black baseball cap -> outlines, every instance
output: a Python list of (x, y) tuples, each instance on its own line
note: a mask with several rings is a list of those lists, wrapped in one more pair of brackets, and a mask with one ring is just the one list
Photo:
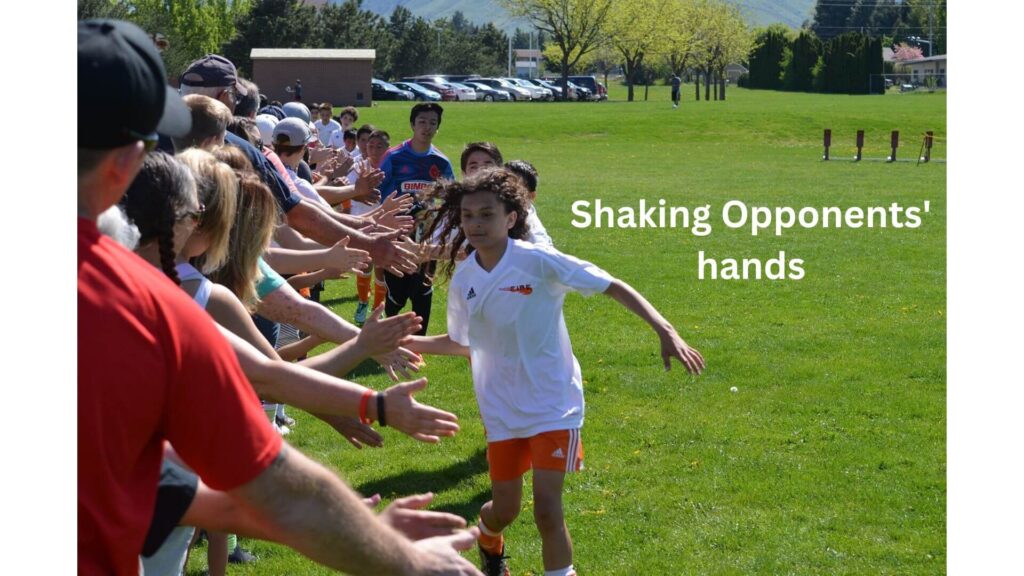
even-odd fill
[(221, 55), (209, 54), (190, 64), (182, 74), (179, 80), (180, 84), (199, 87), (233, 87), (239, 95), (245, 96), (249, 93), (238, 81), (236, 67), (231, 61)]
[(164, 64), (152, 39), (136, 25), (119, 20), (87, 20), (78, 22), (78, 147), (100, 149), (116, 148), (147, 137), (155, 133), (179, 137), (187, 135), (191, 128), (191, 113), (175, 90), (167, 85)]

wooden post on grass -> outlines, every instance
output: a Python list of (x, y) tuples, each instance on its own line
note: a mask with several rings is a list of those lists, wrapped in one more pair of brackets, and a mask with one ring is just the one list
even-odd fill
[(933, 131), (927, 131), (925, 138), (925, 149), (924, 153), (923, 160), (926, 163), (930, 161), (930, 157), (933, 144)]
[(857, 130), (856, 137), (856, 142), (857, 152), (854, 160), (859, 162), (862, 158), (862, 151), (864, 144), (864, 130)]
[(824, 129), (824, 147), (823, 160), (828, 162), (829, 158), (829, 151), (831, 143), (831, 137), (832, 133), (831, 129)]
[(899, 143), (899, 130), (893, 130), (891, 134), (891, 154), (887, 160), (889, 162), (895, 162), (897, 157), (897, 150)]

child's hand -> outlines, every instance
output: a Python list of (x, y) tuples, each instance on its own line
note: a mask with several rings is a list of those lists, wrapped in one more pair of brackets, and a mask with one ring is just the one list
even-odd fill
[(674, 329), (670, 326), (667, 330), (658, 332), (661, 342), (661, 352), (666, 372), (671, 369), (671, 358), (675, 357), (684, 365), (689, 373), (694, 374), (700, 374), (705, 366), (705, 362), (701, 354), (696, 349), (691, 347), (678, 335)]

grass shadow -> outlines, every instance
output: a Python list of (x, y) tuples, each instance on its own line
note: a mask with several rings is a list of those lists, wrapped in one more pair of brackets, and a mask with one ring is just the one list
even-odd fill
[[(422, 493), (428, 491), (438, 493), (455, 489), (468, 478), (488, 470), (485, 448), (480, 448), (468, 458), (439, 470), (409, 470), (384, 478), (364, 483), (354, 488), (360, 493), (369, 495), (378, 493), (387, 497), (391, 495), (401, 496)], [(464, 501), (446, 505), (442, 508), (446, 511), (467, 518), (472, 518), (476, 516), (481, 506), (491, 498), (490, 490), (486, 489)]]
[(319, 303), (329, 308), (335, 305), (341, 304), (345, 304), (355, 302), (358, 300), (358, 296), (355, 294), (351, 294), (346, 296), (338, 296), (330, 298), (325, 299), (321, 299)]

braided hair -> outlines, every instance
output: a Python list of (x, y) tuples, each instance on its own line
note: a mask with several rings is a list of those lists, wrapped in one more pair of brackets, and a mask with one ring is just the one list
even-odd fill
[(189, 170), (171, 155), (156, 151), (147, 155), (140, 171), (119, 203), (140, 232), (139, 247), (156, 240), (162, 269), (171, 280), (180, 285), (180, 280), (175, 269), (174, 226), (196, 203), (195, 182)]
[[(441, 238), (441, 254), (448, 253), (448, 257), (443, 266), (442, 271), (449, 279), (453, 274), (459, 252), (466, 243), (467, 238), (461, 226), (461, 205), (463, 197), (478, 193), (490, 193), (496, 195), (508, 213), (516, 212), (517, 216), (515, 224), (508, 232), (508, 237), (521, 240), (527, 237), (529, 229), (526, 221), (529, 203), (526, 191), (520, 178), (510, 171), (502, 168), (495, 168), (481, 171), (461, 181), (437, 183), (429, 192), (430, 204), (437, 204), (428, 217), (434, 218), (425, 238)], [(473, 246), (467, 245), (467, 252), (472, 254)]]

